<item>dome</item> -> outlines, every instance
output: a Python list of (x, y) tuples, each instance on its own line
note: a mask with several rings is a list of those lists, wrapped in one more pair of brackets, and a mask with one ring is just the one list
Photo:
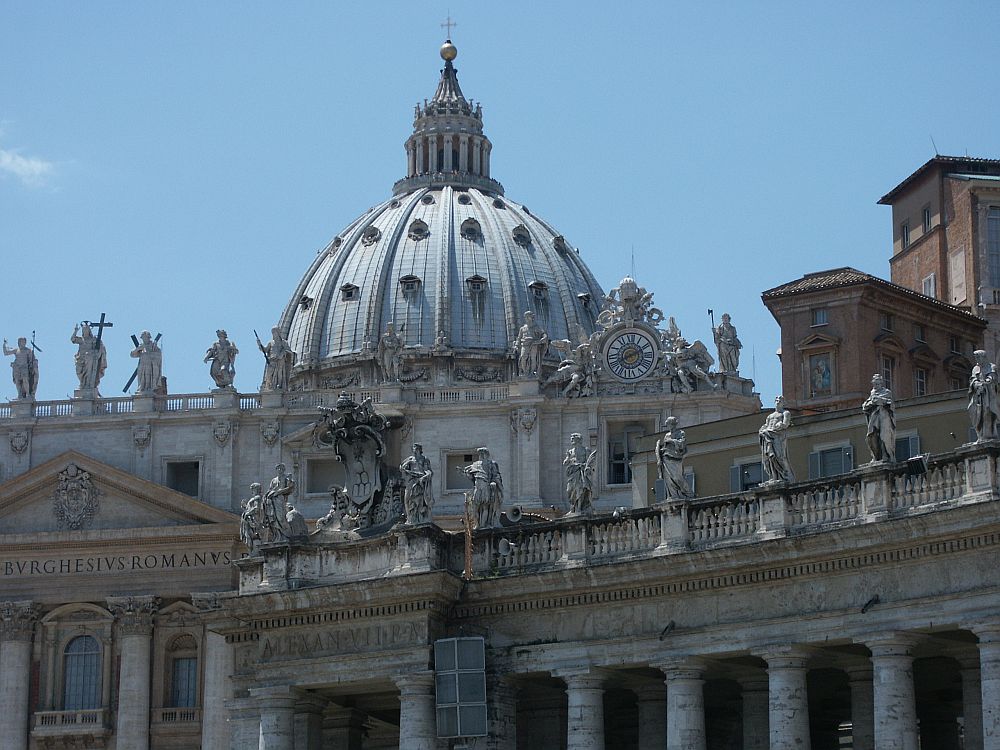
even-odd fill
[(318, 255), (292, 295), (279, 325), (298, 356), (299, 371), (336, 366), (374, 348), (390, 321), (411, 355), (446, 349), (473, 355), (506, 356), (526, 311), (532, 311), (551, 339), (577, 339), (578, 331), (593, 332), (604, 294), (589, 269), (560, 233), (521, 204), (507, 198), (501, 185), (490, 177), (490, 143), (482, 131), (482, 110), (463, 96), (452, 60), (446, 58), (434, 99), (417, 106), (413, 134), (406, 142), (408, 175), (394, 185), (393, 196), (352, 222)]

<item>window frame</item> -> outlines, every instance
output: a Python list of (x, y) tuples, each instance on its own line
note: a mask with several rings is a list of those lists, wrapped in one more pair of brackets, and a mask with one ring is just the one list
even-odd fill
[[(87, 711), (103, 709), (103, 665), (105, 645), (100, 637), (90, 632), (78, 632), (72, 634), (60, 648), (60, 705), (62, 711)], [(87, 657), (89, 664), (84, 666), (92, 670), (89, 683), (80, 687), (81, 694), (78, 701), (70, 701), (71, 681), (70, 659), (80, 660), (79, 657)], [(95, 651), (69, 654), (71, 646), (84, 640), (92, 641), (95, 645)], [(92, 705), (85, 705), (90, 696)], [(82, 693), (89, 690), (89, 694)]]
[(909, 220), (907, 220), (900, 223), (900, 239), (901, 249), (905, 250), (909, 248), (911, 244)]

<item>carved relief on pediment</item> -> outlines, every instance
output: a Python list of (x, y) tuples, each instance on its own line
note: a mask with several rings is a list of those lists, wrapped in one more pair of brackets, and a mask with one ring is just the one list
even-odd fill
[(53, 511), (60, 529), (78, 530), (88, 526), (99, 510), (99, 500), (101, 493), (94, 483), (89, 472), (83, 470), (74, 463), (70, 463), (59, 475), (58, 484), (51, 498), (53, 503)]

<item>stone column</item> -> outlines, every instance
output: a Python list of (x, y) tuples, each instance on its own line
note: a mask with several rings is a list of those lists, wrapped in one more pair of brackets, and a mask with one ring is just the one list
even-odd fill
[(410, 142), (407, 146), (407, 176), (411, 177), (415, 175), (416, 158), (415, 160), (416, 142)]
[(468, 150), (469, 136), (464, 134), (459, 136), (459, 163), (458, 168), (460, 172), (468, 172)]
[(338, 750), (362, 750), (365, 742), (365, 722), (367, 718), (366, 714), (356, 709), (337, 706), (330, 704), (327, 709), (327, 713), (323, 723), (323, 747), (334, 748)]
[(603, 675), (589, 672), (570, 674), (557, 674), (565, 681), (567, 696), (567, 750), (604, 750), (604, 742)]
[(771, 750), (811, 750), (807, 688), (808, 654), (804, 649), (792, 646), (769, 649), (760, 655), (767, 661), (769, 700), (768, 711), (770, 746)]
[(31, 674), (31, 646), (36, 612), (32, 601), (17, 601), (0, 604), (0, 746), (6, 750), (26, 750), (28, 746), (29, 689)]
[(769, 683), (766, 674), (758, 677), (749, 677), (741, 680), (742, 696), (743, 736), (743, 750), (769, 750), (768, 714), (769, 710)]
[(421, 138), (415, 142), (416, 156), (416, 173), (421, 175), (424, 171), (424, 160), (425, 140)]
[(293, 722), (294, 750), (323, 750), (323, 734), (324, 712), (329, 700), (313, 693), (309, 692), (301, 694), (295, 704)]
[(870, 664), (864, 664), (846, 668), (849, 680), (851, 704), (852, 742), (854, 750), (875, 750), (874, 737), (874, 720), (873, 671)]
[(152, 618), (158, 608), (159, 598), (151, 596), (125, 597), (114, 597), (107, 600), (109, 610), (115, 615), (118, 627), (120, 670), (116, 732), (116, 746), (133, 750), (149, 750), (151, 669), (151, 638), (153, 625)]
[(488, 733), (485, 743), (486, 750), (516, 750), (517, 726), (517, 686), (508, 678), (492, 674), (487, 674), (487, 711)]
[(918, 750), (918, 735), (912, 663), (912, 649), (918, 640), (914, 636), (904, 633), (896, 633), (870, 640), (866, 644), (872, 652), (874, 711), (874, 743), (878, 750)]
[(473, 142), (472, 156), (473, 156), (472, 171), (474, 174), (481, 175), (481, 160), (482, 138), (474, 137)]
[(667, 689), (667, 750), (706, 750), (706, 734), (705, 727), (703, 677), (704, 664), (694, 659), (677, 659), (658, 666), (664, 672)]
[(224, 703), (229, 720), (228, 728), (229, 732), (225, 742), (220, 746), (210, 746), (202, 745), (203, 750), (235, 750), (243, 748), (254, 749), (259, 748), (260, 734), (260, 714), (259, 707), (255, 701), (248, 697), (244, 689), (243, 697), (229, 700)]
[(393, 679), (400, 691), (400, 727), (399, 750), (435, 750), (437, 741), (434, 694), (434, 674), (430, 670), (397, 676)]
[(971, 628), (979, 639), (981, 696), (982, 730), (983, 746), (984, 750), (1000, 750), (1000, 621)]
[(662, 750), (666, 747), (667, 725), (667, 695), (665, 686), (661, 683), (651, 683), (634, 689), (637, 698), (638, 716), (638, 750)]
[(435, 135), (431, 135), (428, 141), (428, 152), (429, 172), (434, 173), (440, 170), (440, 166), (437, 161), (437, 155), (438, 137)]
[(491, 145), (484, 141), (483, 146), (483, 157), (482, 174), (486, 177), (490, 177), (491, 171)]
[(959, 659), (963, 701), (964, 739), (964, 750), (983, 750), (983, 728), (982, 695), (979, 660), (978, 656)]
[(295, 689), (287, 685), (256, 688), (250, 690), (251, 699), (258, 704), (260, 712), (259, 750), (295, 750), (294, 735), (294, 716), (296, 703), (300, 696)]
[(201, 746), (206, 750), (228, 747), (230, 731), (228, 723), (228, 714), (225, 704), (226, 700), (232, 697), (231, 678), (234, 668), (232, 647), (221, 634), (206, 630), (204, 641), (202, 736)]
[(454, 136), (445, 136), (442, 138), (443, 146), (443, 164), (442, 171), (446, 172), (450, 172), (454, 169), (453, 160), (453, 146)]

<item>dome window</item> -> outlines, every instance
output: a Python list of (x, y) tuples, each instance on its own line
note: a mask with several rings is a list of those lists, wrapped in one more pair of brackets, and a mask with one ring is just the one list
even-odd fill
[(408, 296), (417, 294), (421, 284), (421, 280), (414, 275), (406, 275), (399, 279), (400, 288), (404, 296)]
[(465, 193), (461, 193), (457, 199), (458, 203), (462, 205), (471, 205), (471, 199), (469, 195)]
[(358, 299), (360, 295), (360, 290), (358, 286), (348, 283), (340, 287), (341, 297), (342, 301), (350, 301)]
[(552, 243), (553, 247), (557, 252), (561, 254), (565, 254), (568, 250), (568, 246), (563, 236), (560, 235), (553, 238)]
[(428, 194), (421, 199), (421, 203), (425, 205), (431, 205), (435, 203), (435, 201), (432, 195)]
[(534, 298), (541, 300), (547, 299), (548, 293), (548, 286), (544, 281), (537, 280), (528, 285)]
[(394, 209), (399, 208), (401, 204), (399, 200), (395, 199), (390, 202), (389, 207), (390, 209)]
[(516, 227), (512, 230), (512, 237), (515, 243), (522, 247), (528, 247), (531, 243), (531, 237), (526, 227), (523, 224)]
[(505, 203), (498, 198), (493, 201), (493, 207), (497, 209), (505, 209), (506, 207)]
[(577, 293), (577, 297), (583, 305), (585, 307), (589, 307), (592, 300), (591, 294), (587, 292)]
[(479, 294), (484, 292), (488, 283), (486, 278), (485, 278), (477, 274), (465, 279), (471, 294)]
[(361, 241), (364, 246), (371, 246), (377, 243), (381, 237), (381, 232), (376, 226), (369, 226), (364, 232), (362, 236)]
[(479, 240), (482, 236), (481, 226), (477, 220), (469, 218), (462, 223), (460, 230), (461, 237), (467, 240), (472, 241)]
[(310, 309), (313, 302), (313, 298), (307, 295), (303, 294), (299, 301), (300, 308), (304, 311)]
[(336, 236), (331, 244), (331, 248), (334, 250), (338, 249), (343, 243), (343, 238), (339, 236)]
[(408, 237), (414, 241), (420, 241), (426, 239), (429, 235), (429, 227), (424, 221), (417, 219), (411, 223), (408, 232)]

